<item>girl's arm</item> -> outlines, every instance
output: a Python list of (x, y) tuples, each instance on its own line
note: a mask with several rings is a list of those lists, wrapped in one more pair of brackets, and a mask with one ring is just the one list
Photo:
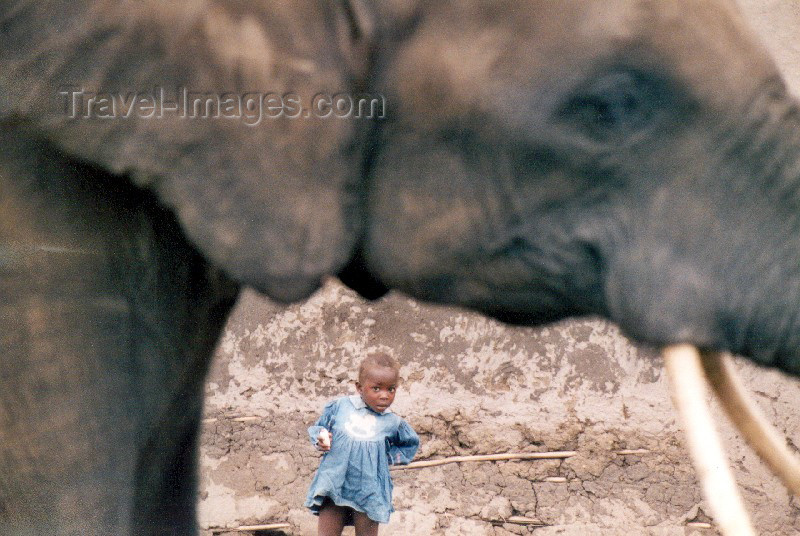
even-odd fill
[(318, 448), (318, 435), (323, 428), (329, 431), (332, 429), (338, 401), (338, 399), (330, 402), (326, 405), (321, 416), (319, 418), (314, 424), (308, 428), (308, 432), (312, 445), (316, 448)]
[(396, 433), (389, 438), (388, 455), (389, 463), (393, 465), (402, 465), (410, 463), (417, 451), (420, 442), (418, 436), (410, 426), (403, 420), (400, 424)]

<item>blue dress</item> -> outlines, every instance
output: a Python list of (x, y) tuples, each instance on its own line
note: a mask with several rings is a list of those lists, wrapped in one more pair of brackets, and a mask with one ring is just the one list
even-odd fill
[(369, 518), (380, 523), (388, 523), (390, 515), (394, 510), (392, 504), (392, 483), (389, 471), (389, 464), (408, 464), (413, 458), (419, 445), (419, 437), (406, 422), (388, 409), (382, 413), (378, 413), (369, 408), (358, 395), (339, 398), (327, 404), (322, 415), (315, 424), (308, 429), (312, 444), (316, 445), (319, 432), (323, 427), (332, 433), (332, 449), (324, 454), (309, 490), (305, 504), (317, 516), (324, 500), (328, 498), (337, 505), (350, 507), (357, 511), (366, 513)]

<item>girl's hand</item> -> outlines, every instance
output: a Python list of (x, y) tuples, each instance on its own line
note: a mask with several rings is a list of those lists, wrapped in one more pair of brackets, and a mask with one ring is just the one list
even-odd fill
[(323, 428), (319, 433), (317, 437), (317, 447), (324, 452), (330, 451), (331, 447), (332, 439), (331, 435), (329, 431)]

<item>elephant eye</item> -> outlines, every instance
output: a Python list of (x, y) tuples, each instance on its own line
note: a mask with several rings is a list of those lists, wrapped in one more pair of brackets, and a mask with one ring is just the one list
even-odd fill
[(657, 81), (640, 73), (624, 71), (603, 76), (577, 91), (561, 108), (559, 116), (575, 126), (587, 136), (598, 141), (609, 139), (618, 140), (639, 132), (651, 124), (654, 117), (663, 104), (664, 99)]

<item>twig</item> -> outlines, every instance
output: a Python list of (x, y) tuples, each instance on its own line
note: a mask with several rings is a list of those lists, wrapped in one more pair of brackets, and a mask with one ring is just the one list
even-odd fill
[(213, 533), (230, 532), (249, 532), (269, 530), (287, 529), (292, 527), (289, 523), (275, 523), (271, 524), (254, 525), (246, 526), (241, 526), (233, 528), (212, 528), (209, 530)]
[[(258, 416), (228, 416), (222, 418), (235, 422), (246, 422), (257, 421), (262, 418)], [(202, 424), (211, 424), (219, 421), (219, 418), (214, 417), (202, 419)]]
[(508, 523), (523, 525), (545, 526), (547, 525), (537, 518), (533, 518), (521, 516), (511, 516), (504, 520)]
[(506, 518), (502, 517), (496, 518), (478, 518), (483, 521), (495, 524), (512, 524), (543, 527), (548, 525), (547, 524), (536, 518), (521, 516), (511, 516)]
[(452, 463), (494, 461), (521, 460), (544, 459), (563, 459), (575, 456), (578, 453), (574, 451), (559, 451), (557, 452), (519, 453), (462, 456), (457, 456), (434, 460), (428, 460), (415, 462), (405, 465), (392, 466), (391, 469), (413, 469), (443, 465)]
[(672, 389), (673, 401), (685, 428), (689, 450), (703, 488), (705, 498), (708, 502), (721, 532), (726, 536), (755, 536), (747, 513), (735, 483), (706, 401), (706, 393), (704, 377), (699, 353), (696, 348), (686, 345), (679, 345), (664, 349), (666, 368)]

